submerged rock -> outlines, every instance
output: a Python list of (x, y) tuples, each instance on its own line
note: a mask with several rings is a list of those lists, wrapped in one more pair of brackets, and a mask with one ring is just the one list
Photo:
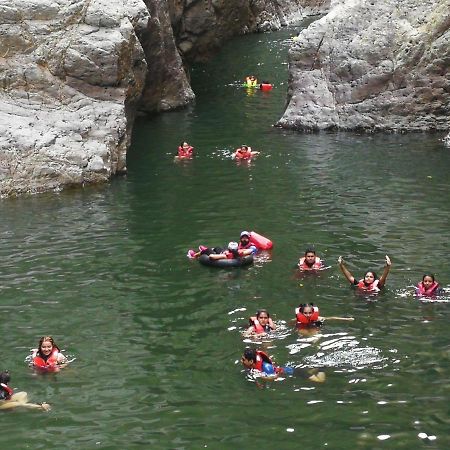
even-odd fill
[(448, 75), (450, 64), (450, 0), (381, 0), (370, 2), (359, 0), (334, 0), (328, 14), (302, 31), (292, 47), (289, 57), (289, 88), (287, 109), (277, 125), (282, 127), (303, 130), (336, 129), (357, 129), (402, 131), (449, 130), (450, 82)]

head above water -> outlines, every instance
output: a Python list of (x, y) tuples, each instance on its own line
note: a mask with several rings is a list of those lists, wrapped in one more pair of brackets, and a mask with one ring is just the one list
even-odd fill
[(311, 254), (315, 257), (316, 256), (316, 252), (315, 249), (311, 248), (307, 248), (305, 251), (304, 256), (306, 257), (310, 254)]
[(364, 282), (367, 286), (368, 285), (372, 283), (376, 280), (378, 280), (378, 277), (375, 271), (369, 270), (368, 272), (367, 270), (364, 276)]
[(10, 382), (10, 374), (8, 370), (7, 370), (0, 372), (0, 383), (2, 383), (6, 385)]
[(305, 315), (313, 314), (314, 312), (314, 304), (312, 303), (308, 304), (300, 304), (299, 306), (299, 312)]
[(431, 287), (435, 282), (435, 278), (434, 274), (424, 274), (422, 278), (422, 283), (427, 289)]
[(259, 319), (267, 319), (267, 321), (270, 317), (270, 315), (266, 309), (261, 309), (256, 312), (256, 318)]
[(50, 336), (44, 336), (40, 338), (38, 348), (38, 352), (41, 354), (46, 356), (52, 352), (53, 348), (57, 347), (52, 337)]

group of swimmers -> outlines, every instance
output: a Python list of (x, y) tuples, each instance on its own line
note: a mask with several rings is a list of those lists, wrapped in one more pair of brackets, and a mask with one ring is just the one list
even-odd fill
[[(232, 159), (241, 160), (248, 160), (260, 154), (260, 151), (255, 151), (249, 146), (244, 144), (237, 148), (232, 155)], [(191, 159), (194, 155), (194, 147), (185, 141), (180, 143), (177, 151), (177, 155), (175, 156), (175, 160), (187, 159)]]
[[(30, 358), (30, 365), (37, 370), (45, 372), (53, 372), (58, 371), (69, 363), (69, 360), (63, 355), (51, 336), (43, 336), (39, 341), (37, 348), (32, 350)], [(26, 392), (19, 392), (15, 393), (9, 385), (11, 378), (10, 372), (6, 370), (0, 373), (0, 410), (14, 409), (20, 407), (30, 409), (39, 409), (45, 411), (50, 411), (50, 405), (45, 402), (36, 404), (28, 402), (28, 396)]]
[[(271, 358), (262, 349), (246, 348), (241, 358), (242, 365), (259, 379), (268, 380), (275, 380), (281, 376), (292, 375), (301, 372), (307, 379), (317, 382), (325, 382), (325, 373), (319, 369), (303, 369), (299, 371), (294, 368), (277, 366)], [(340, 269), (347, 280), (360, 291), (370, 294), (376, 294), (384, 287), (392, 265), (390, 257), (386, 254), (384, 269), (380, 278), (374, 270), (367, 270), (362, 279), (356, 279), (345, 265), (343, 258), (339, 255), (338, 262)], [(321, 317), (318, 306), (311, 303), (298, 305), (295, 309), (295, 325), (301, 334), (310, 334), (317, 331), (322, 324), (327, 320), (354, 321), (352, 317)], [(229, 258), (241, 258), (249, 254), (254, 254), (259, 250), (250, 240), (250, 233), (244, 230), (241, 234), (239, 243), (230, 242), (226, 251), (220, 248), (199, 247), (199, 252), (194, 253), (190, 256), (194, 258), (206, 253), (212, 259)], [(249, 318), (249, 325), (243, 334), (246, 338), (255, 335), (266, 335), (276, 330), (276, 324), (266, 309), (259, 309), (255, 315)], [(295, 266), (301, 271), (311, 272), (326, 269), (325, 263), (316, 253), (314, 249), (308, 248)], [(416, 287), (416, 295), (431, 298), (443, 292), (433, 274), (425, 274)]]

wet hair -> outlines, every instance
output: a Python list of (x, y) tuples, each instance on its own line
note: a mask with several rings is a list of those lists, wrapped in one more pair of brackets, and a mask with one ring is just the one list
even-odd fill
[(308, 307), (310, 307), (313, 311), (314, 313), (314, 304), (312, 303), (306, 304), (306, 303), (304, 304), (299, 304), (299, 309), (300, 313), (303, 313), (305, 308)]
[(0, 383), (2, 383), (6, 385), (10, 382), (10, 374), (8, 370), (7, 370), (0, 372)]
[(52, 347), (57, 349), (59, 352), (59, 348), (55, 343), (52, 337), (50, 336), (44, 336), (40, 338), (38, 346), (38, 350), (37, 353), (41, 356), (45, 356), (41, 354), (41, 347), (43, 343), (43, 342), (48, 341), (52, 344)]
[(374, 280), (378, 280), (378, 277), (375, 271), (371, 270), (367, 270), (364, 275), (364, 279), (368, 273), (372, 273), (374, 277)]
[(270, 317), (270, 316), (269, 312), (265, 309), (259, 309), (261, 310), (257, 310), (256, 314), (256, 318), (260, 318), (259, 317), (261, 313), (266, 313), (269, 319)]
[(423, 275), (422, 280), (423, 281), (424, 281), (425, 277), (429, 277), (431, 278), (433, 282), (435, 282), (435, 278), (434, 274), (428, 273), (427, 273)]
[(304, 256), (307, 257), (305, 256), (309, 253), (314, 253), (312, 254), (316, 255), (316, 252), (314, 248), (310, 247), (311, 248), (307, 248), (305, 251)]
[(183, 141), (180, 143), (180, 147), (183, 147), (185, 145), (183, 144), (190, 145), (185, 141)]
[[(256, 349), (248, 348), (246, 348), (243, 354), (243, 358), (247, 360), (252, 361), (256, 363), (257, 355)], [(272, 364), (272, 362), (268, 356), (263, 353), (259, 354), (265, 363), (266, 362)]]

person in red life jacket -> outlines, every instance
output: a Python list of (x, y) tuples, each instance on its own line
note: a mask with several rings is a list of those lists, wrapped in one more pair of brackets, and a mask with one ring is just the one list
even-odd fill
[(246, 250), (250, 249), (254, 255), (255, 254), (257, 253), (258, 249), (250, 240), (250, 233), (247, 231), (242, 231), (240, 235), (240, 239), (238, 244), (238, 248), (241, 250)]
[(194, 148), (186, 142), (182, 142), (178, 148), (178, 152), (177, 157), (180, 158), (190, 158), (193, 156), (193, 152)]
[(422, 276), (422, 281), (417, 284), (416, 289), (416, 295), (426, 297), (432, 297), (443, 294), (443, 291), (439, 284), (435, 279), (434, 274), (426, 274)]
[(318, 327), (322, 325), (323, 321), (319, 314), (319, 308), (311, 303), (309, 304), (301, 304), (295, 309), (296, 319), (296, 325), (299, 327)]
[(43, 336), (39, 342), (38, 349), (35, 349), (32, 354), (32, 365), (36, 368), (44, 370), (49, 370), (53, 371), (57, 370), (62, 367), (67, 363), (67, 358), (63, 355), (51, 336)]
[(237, 242), (230, 242), (227, 249), (223, 252), (218, 254), (210, 253), (209, 258), (213, 260), (228, 259), (236, 259), (252, 254), (252, 250), (248, 249), (244, 250), (239, 250), (238, 246), (239, 247)]
[(28, 397), (26, 392), (19, 392), (15, 394), (13, 393), (13, 389), (8, 386), (8, 384), (10, 381), (10, 374), (8, 371), (0, 372), (0, 410), (13, 409), (13, 408), (22, 407), (30, 409), (40, 409), (46, 411), (50, 411), (50, 405), (46, 403), (36, 404), (28, 403)]
[(354, 285), (359, 289), (363, 291), (373, 293), (378, 292), (384, 287), (386, 280), (391, 268), (391, 260), (387, 254), (385, 257), (385, 265), (382, 276), (379, 279), (374, 271), (367, 271), (363, 279), (356, 280), (347, 268), (344, 263), (342, 256), (339, 256), (338, 261), (339, 266), (342, 272), (349, 282)]
[(309, 247), (305, 252), (303, 257), (300, 258), (298, 264), (298, 268), (303, 271), (318, 270), (322, 269), (324, 266), (323, 262), (316, 254), (315, 250)]
[(256, 312), (256, 315), (249, 318), (250, 327), (245, 331), (244, 335), (248, 336), (252, 334), (265, 334), (276, 329), (276, 326), (267, 310), (261, 309)]
[(257, 151), (252, 151), (251, 147), (250, 147), (246, 145), (242, 145), (240, 148), (236, 149), (232, 157), (239, 160), (242, 159), (250, 159), (254, 156), (258, 155), (261, 152)]
[(317, 369), (298, 369), (288, 366), (280, 367), (275, 365), (271, 358), (263, 351), (255, 349), (247, 348), (241, 358), (241, 362), (246, 369), (250, 370), (255, 377), (266, 381), (272, 381), (281, 376), (296, 375), (300, 375), (303, 377), (315, 382), (325, 382), (325, 373)]

